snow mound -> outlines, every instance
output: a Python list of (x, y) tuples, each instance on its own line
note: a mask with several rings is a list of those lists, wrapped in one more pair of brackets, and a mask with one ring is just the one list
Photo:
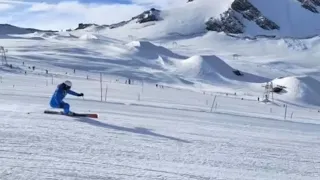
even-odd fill
[(158, 59), (160, 55), (163, 58), (169, 57), (174, 58), (181, 59), (185, 59), (186, 57), (175, 53), (168, 49), (164, 47), (160, 46), (158, 46), (148, 41), (133, 41), (129, 43), (128, 42), (127, 46), (135, 55), (149, 59)]
[[(50, 39), (55, 38), (59, 35), (57, 33), (53, 32), (35, 32), (30, 34), (29, 35), (31, 37), (37, 37), (45, 39), (46, 38), (52, 38)], [(29, 34), (25, 35), (27, 36), (27, 35)]]
[(67, 38), (77, 38), (68, 33), (54, 32), (32, 32), (34, 33), (20, 34), (11, 34), (7, 36), (18, 38), (21, 38), (37, 40), (53, 39), (60, 40)]
[(287, 87), (285, 89), (286, 93), (282, 95), (286, 98), (290, 100), (298, 101), (304, 103), (316, 105), (320, 105), (320, 82), (313, 78), (309, 76), (292, 76), (288, 77), (280, 78), (273, 80), (274, 86), (279, 85), (279, 86), (283, 86)]
[(98, 39), (98, 37), (92, 34), (86, 34), (82, 35), (78, 38), (81, 40), (94, 40)]
[(279, 44), (283, 45), (282, 44), (286, 45), (289, 49), (290, 49), (298, 51), (304, 51), (309, 49), (307, 45), (302, 41), (298, 39), (290, 39), (286, 38), (288, 39), (281, 39)]
[(269, 79), (262, 77), (234, 69), (218, 57), (213, 55), (209, 56), (199, 56), (197, 55), (181, 61), (176, 61), (176, 73), (183, 75), (187, 77), (191, 77), (196, 78), (208, 80), (212, 82), (224, 82), (238, 81), (243, 82), (258, 83), (267, 82)]
[(36, 33), (41, 37), (47, 38), (50, 37), (58, 35), (56, 33), (46, 32), (34, 32)]

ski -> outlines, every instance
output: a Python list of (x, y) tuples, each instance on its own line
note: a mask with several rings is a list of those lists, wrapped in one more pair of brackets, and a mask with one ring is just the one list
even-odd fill
[(98, 118), (98, 114), (94, 114), (80, 113), (75, 113), (71, 115), (67, 115), (62, 112), (53, 111), (47, 110), (45, 110), (44, 113), (47, 114), (63, 115), (73, 117), (85, 117), (94, 118)]

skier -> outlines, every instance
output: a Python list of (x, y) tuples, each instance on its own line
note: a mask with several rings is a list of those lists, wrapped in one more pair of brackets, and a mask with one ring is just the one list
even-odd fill
[(64, 102), (63, 100), (67, 94), (70, 94), (76, 96), (84, 96), (84, 94), (82, 93), (77, 93), (71, 90), (72, 85), (71, 81), (68, 81), (68, 80), (58, 85), (56, 90), (55, 91), (52, 97), (50, 102), (50, 106), (53, 108), (59, 108), (64, 109), (64, 114), (67, 115), (73, 115), (74, 113), (70, 111), (70, 106), (69, 104)]

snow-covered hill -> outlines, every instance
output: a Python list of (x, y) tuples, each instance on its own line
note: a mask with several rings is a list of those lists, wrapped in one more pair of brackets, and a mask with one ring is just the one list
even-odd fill
[(8, 24), (0, 24), (0, 35), (15, 34), (25, 34), (37, 32), (55, 32), (57, 31), (46, 30), (42, 30), (30, 28), (23, 28), (15, 26)]
[(311, 77), (307, 76), (299, 76), (297, 77), (288, 77), (280, 78), (273, 80), (273, 83), (278, 86), (284, 86), (285, 88), (285, 93), (282, 95), (289, 99), (302, 102), (316, 105), (320, 105), (320, 93), (319, 95), (320, 89), (320, 82)]
[(193, 56), (189, 58), (181, 61), (176, 61), (177, 73), (181, 74), (185, 77), (195, 77), (201, 79), (208, 80), (212, 82), (218, 82), (227, 83), (231, 81), (240, 83), (244, 82), (259, 83), (269, 82), (269, 79), (248, 73), (238, 70), (234, 69), (227, 64), (221, 59), (215, 56)]

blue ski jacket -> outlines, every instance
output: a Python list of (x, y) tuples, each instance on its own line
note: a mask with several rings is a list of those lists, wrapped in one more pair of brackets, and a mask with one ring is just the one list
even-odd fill
[(60, 107), (62, 102), (63, 102), (63, 100), (66, 96), (68, 94), (76, 96), (77, 96), (81, 95), (69, 89), (65, 89), (65, 86), (62, 84), (61, 84), (57, 86), (57, 88), (54, 93), (51, 99), (50, 104), (51, 107), (59, 108)]

